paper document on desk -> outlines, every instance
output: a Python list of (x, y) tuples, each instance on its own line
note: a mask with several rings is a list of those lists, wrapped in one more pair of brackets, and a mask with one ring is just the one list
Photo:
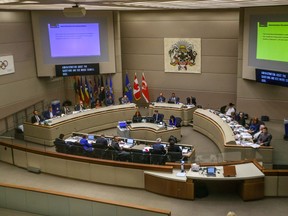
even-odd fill
[(185, 177), (186, 175), (186, 173), (184, 172), (179, 172), (175, 175), (178, 177)]

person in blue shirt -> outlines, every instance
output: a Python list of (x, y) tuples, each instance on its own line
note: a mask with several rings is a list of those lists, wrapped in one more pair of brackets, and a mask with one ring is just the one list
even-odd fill
[(85, 151), (87, 151), (91, 152), (95, 149), (91, 146), (93, 145), (89, 143), (87, 139), (87, 135), (83, 135), (81, 141), (80, 139), (80, 143), (83, 147)]
[(176, 119), (174, 115), (171, 115), (169, 121), (169, 126), (174, 126), (175, 128), (177, 124)]

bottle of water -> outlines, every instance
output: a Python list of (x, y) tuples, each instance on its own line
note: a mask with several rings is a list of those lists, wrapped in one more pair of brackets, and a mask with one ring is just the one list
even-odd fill
[(185, 172), (184, 162), (185, 161), (181, 160), (181, 172)]

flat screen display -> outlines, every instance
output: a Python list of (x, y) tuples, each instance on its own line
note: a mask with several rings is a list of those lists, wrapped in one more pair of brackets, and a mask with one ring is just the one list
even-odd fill
[(256, 69), (256, 82), (264, 83), (265, 84), (276, 85), (281, 86), (288, 87), (288, 75), (287, 73), (274, 71), (262, 69)]
[(100, 74), (99, 67), (99, 63), (94, 63), (96, 64), (75, 64), (59, 65), (55, 65), (56, 72), (56, 76), (58, 77), (73, 76), (79, 76), (92, 75), (96, 75)]
[(248, 63), (249, 66), (257, 68), (264, 68), (270, 70), (278, 70), (288, 72), (288, 15), (286, 14), (270, 14), (268, 15), (251, 15), (250, 18), (249, 34)]
[(48, 27), (50, 51), (52, 58), (65, 57), (72, 57), (93, 56), (100, 56), (101, 54), (100, 40), (99, 23), (56, 23), (54, 24), (48, 23)]

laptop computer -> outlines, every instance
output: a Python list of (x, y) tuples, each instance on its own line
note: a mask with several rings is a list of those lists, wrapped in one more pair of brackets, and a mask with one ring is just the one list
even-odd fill
[(94, 140), (95, 139), (94, 135), (88, 135), (87, 139), (90, 140)]

